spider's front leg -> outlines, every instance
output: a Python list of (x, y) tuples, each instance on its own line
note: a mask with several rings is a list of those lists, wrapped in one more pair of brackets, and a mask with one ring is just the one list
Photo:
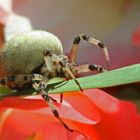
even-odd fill
[[(53, 114), (65, 128), (71, 132), (73, 132), (73, 130), (69, 128), (67, 124), (62, 120), (57, 110), (56, 109), (54, 103), (53, 105), (53, 101), (56, 101), (51, 99), (54, 99), (52, 98), (47, 94), (49, 93), (45, 91), (45, 90), (49, 91), (49, 87), (47, 87), (47, 83), (43, 81), (42, 82), (42, 78), (41, 75), (37, 75), (37, 74), (32, 77), (34, 77), (33, 80), (35, 80), (33, 86), (37, 93), (41, 94), (42, 96), (45, 100), (46, 102), (47, 100), (48, 105), (50, 108)], [(38, 83), (37, 81), (38, 79)]]
[(107, 66), (107, 70), (109, 67), (110, 63), (109, 56), (107, 48), (107, 46), (105, 45), (100, 41), (92, 37), (90, 37), (84, 34), (79, 34), (81, 35), (76, 36), (74, 39), (72, 47), (70, 53), (70, 60), (71, 62), (75, 62), (76, 60), (78, 50), (80, 41), (81, 40), (87, 41), (87, 42), (97, 46), (101, 48), (102, 50), (103, 48), (103, 52), (106, 60)]
[(42, 88), (40, 91), (42, 95), (42, 96), (47, 102), (53, 114), (59, 121), (68, 131), (72, 132), (74, 131), (70, 128), (69, 127), (61, 118), (53, 103), (51, 99), (50, 101), (50, 97), (49, 97), (47, 92), (45, 92)]

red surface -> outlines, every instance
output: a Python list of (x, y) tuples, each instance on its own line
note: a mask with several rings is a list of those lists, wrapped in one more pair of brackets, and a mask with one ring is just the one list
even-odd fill
[(57, 108), (62, 118), (69, 127), (75, 130), (73, 134), (67, 130), (54, 118), (47, 105), (43, 99), (34, 99), (8, 98), (0, 102), (1, 113), (0, 126), (1, 124), (0, 139), (3, 140), (10, 140), (8, 139), (15, 140), (13, 139), (23, 140), (31, 138), (32, 139), (43, 140), (45, 139), (50, 140), (54, 140), (59, 138), (63, 140), (84, 140), (88, 139), (97, 140), (125, 140), (123, 139), (132, 140), (140, 140), (140, 116), (137, 112), (136, 107), (132, 103), (124, 101), (119, 100), (98, 89), (93, 89), (95, 90), (90, 90), (84, 91), (84, 95), (80, 92), (66, 93), (64, 96), (63, 105), (57, 104)]

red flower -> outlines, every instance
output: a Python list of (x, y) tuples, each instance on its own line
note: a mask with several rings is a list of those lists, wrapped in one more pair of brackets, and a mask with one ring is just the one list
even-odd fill
[(40, 140), (45, 140), (43, 139), (52, 140), (59, 139), (66, 140), (70, 139), (71, 140), (89, 140), (87, 139), (96, 140), (125, 140), (123, 139), (132, 140), (140, 140), (140, 117), (136, 110), (136, 108), (131, 102), (121, 101), (113, 97), (98, 89), (88, 90), (84, 91), (84, 94), (79, 92), (64, 93), (64, 99), (63, 104), (56, 104), (58, 112), (59, 112), (61, 117), (70, 128), (74, 129), (74, 133), (70, 132), (63, 127), (52, 114), (46, 103), (43, 99), (27, 98), (23, 98), (15, 97), (6, 98), (0, 102), (1, 113), (0, 111), (0, 139), (3, 140), (14, 139), (23, 140), (27, 139)]

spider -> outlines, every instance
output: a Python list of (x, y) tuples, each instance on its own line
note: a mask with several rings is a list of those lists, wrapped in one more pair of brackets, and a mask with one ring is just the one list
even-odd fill
[(70, 52), (69, 58), (63, 54), (63, 50), (62, 45), (59, 39), (54, 35), (48, 32), (44, 31), (36, 30), (37, 31), (32, 31), (20, 33), (16, 35), (7, 42), (5, 46), (1, 51), (0, 60), (0, 64), (5, 70), (8, 76), (1, 78), (0, 82), (2, 85), (6, 84), (12, 89), (20, 89), (25, 88), (31, 86), (35, 89), (37, 93), (41, 94), (42, 96), (47, 102), (51, 110), (54, 115), (68, 131), (73, 131), (61, 118), (53, 103), (54, 100), (51, 98), (45, 90), (47, 87), (47, 83), (51, 78), (56, 77), (63, 77), (67, 79), (74, 79), (80, 90), (83, 91), (83, 90), (75, 76), (80, 73), (97, 70), (96, 71), (102, 72), (107, 71), (102, 66), (94, 64), (76, 65), (76, 60), (77, 54), (79, 47), (80, 40), (83, 40), (94, 45), (96, 45), (102, 49), (108, 66), (109, 64), (109, 57), (108, 53), (107, 48), (102, 42), (94, 38), (84, 34), (80, 34), (74, 38), (72, 46)]

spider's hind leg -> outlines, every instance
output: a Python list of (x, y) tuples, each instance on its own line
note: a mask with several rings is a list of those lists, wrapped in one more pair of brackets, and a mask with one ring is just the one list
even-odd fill
[(75, 62), (76, 60), (77, 54), (79, 47), (80, 40), (82, 40), (87, 41), (87, 42), (97, 46), (101, 48), (103, 51), (106, 61), (107, 65), (107, 70), (110, 64), (109, 56), (107, 46), (105, 45), (100, 41), (92, 37), (87, 36), (89, 35), (81, 34), (80, 34), (74, 38), (73, 44), (71, 48), (70, 55), (70, 60), (71, 62)]
[(85, 64), (84, 65), (80, 65), (77, 67), (78, 73), (78, 74), (92, 71), (96, 71), (100, 73), (103, 72), (108, 71), (102, 67), (102, 66), (94, 64)]

